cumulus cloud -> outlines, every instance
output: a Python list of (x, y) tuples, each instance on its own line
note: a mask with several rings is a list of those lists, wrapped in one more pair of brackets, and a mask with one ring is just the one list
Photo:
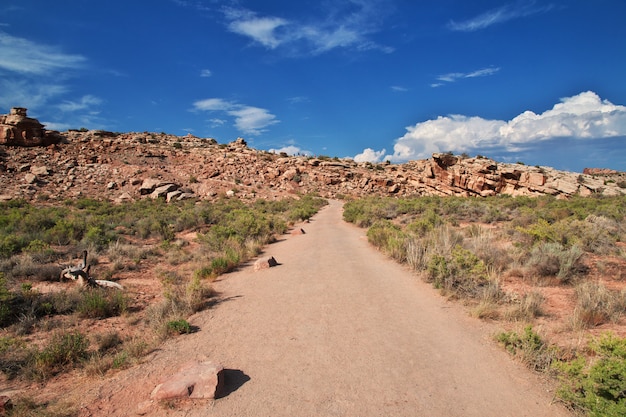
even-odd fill
[(460, 22), (450, 21), (447, 26), (448, 29), (455, 31), (471, 32), (483, 29), (493, 25), (503, 23), (507, 21), (525, 17), (549, 11), (555, 7), (551, 4), (539, 6), (535, 6), (536, 1), (528, 1), (526, 2), (517, 2), (513, 4), (509, 4), (493, 9), (487, 11), (477, 16)]
[(376, 151), (370, 148), (365, 148), (363, 152), (354, 156), (354, 161), (358, 163), (361, 162), (368, 162), (377, 163), (382, 161), (386, 153), (385, 148), (380, 151)]
[(276, 149), (269, 149), (269, 152), (279, 154), (284, 152), (285, 153), (292, 156), (297, 155), (302, 155), (311, 156), (312, 154), (310, 151), (304, 150), (299, 147), (295, 145), (289, 145)]
[[(266, 109), (252, 106), (244, 105), (218, 98), (211, 98), (200, 100), (193, 103), (194, 110), (199, 111), (223, 112), (227, 115), (234, 117), (234, 125), (242, 133), (255, 136), (264, 133), (267, 127), (274, 124), (279, 123), (278, 119)], [(225, 120), (214, 118), (211, 120), (213, 127), (224, 124)]]
[(319, 54), (338, 48), (353, 48), (360, 51), (376, 49), (388, 53), (392, 52), (393, 48), (379, 44), (370, 39), (372, 34), (376, 33), (379, 29), (381, 16), (385, 15), (390, 8), (385, 0), (370, 0), (368, 1), (342, 1), (328, 4), (333, 8), (327, 11), (325, 19), (316, 21), (297, 21), (275, 16), (260, 16), (254, 11), (238, 8), (224, 8), (224, 15), (229, 22), (227, 26), (230, 31), (246, 37), (268, 49), (276, 49), (280, 47), (287, 47), (293, 52), (299, 52)]
[(479, 149), (486, 150), (498, 148), (511, 152), (519, 151), (535, 143), (557, 138), (592, 139), (626, 136), (626, 106), (616, 105), (606, 100), (602, 100), (595, 92), (587, 91), (571, 97), (564, 98), (551, 109), (539, 114), (528, 110), (508, 121), (458, 115), (443, 116), (407, 127), (407, 133), (396, 141), (391, 159), (397, 162), (403, 162), (408, 160), (428, 158), (432, 153), (446, 151), (463, 152)]

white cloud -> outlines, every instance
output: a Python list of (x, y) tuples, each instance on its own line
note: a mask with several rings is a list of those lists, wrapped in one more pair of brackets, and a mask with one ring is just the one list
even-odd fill
[(287, 154), (292, 156), (297, 155), (302, 155), (311, 156), (312, 154), (310, 151), (304, 150), (297, 146), (293, 145), (289, 145), (278, 149), (270, 149), (269, 152), (279, 154), (283, 152)]
[(375, 49), (388, 53), (393, 52), (393, 48), (376, 43), (369, 38), (379, 30), (381, 16), (385, 15), (391, 9), (385, 0), (365, 1), (350, 1), (328, 3), (332, 9), (327, 11), (325, 20), (320, 20), (311, 22), (297, 21), (275, 16), (258, 16), (256, 12), (247, 9), (225, 8), (224, 13), (226, 18), (229, 22), (227, 26), (230, 31), (250, 38), (255, 42), (269, 49), (275, 49), (279, 47), (287, 47), (292, 52), (319, 54), (338, 48), (353, 48), (361, 51)]
[(193, 103), (195, 109), (205, 111), (226, 111), (234, 107), (236, 105), (220, 98), (210, 98), (203, 100), (197, 101)]
[[(210, 98), (208, 99), (200, 100), (193, 103), (194, 109), (198, 111), (219, 111), (224, 112), (228, 115), (234, 117), (234, 124), (237, 129), (243, 133), (250, 135), (259, 135), (265, 132), (267, 127), (274, 124), (279, 123), (275, 116), (266, 109), (252, 106), (244, 105), (218, 98)], [(214, 118), (210, 120), (213, 126), (216, 127), (226, 122), (221, 119)]]
[(42, 75), (54, 71), (70, 68), (76, 68), (85, 62), (87, 59), (79, 55), (65, 54), (55, 47), (47, 45), (41, 45), (26, 39), (12, 36), (4, 32), (0, 31), (0, 68), (14, 73)]
[(470, 32), (484, 29), (490, 26), (511, 20), (549, 11), (555, 7), (551, 4), (538, 7), (534, 7), (536, 2), (532, 1), (520, 2), (506, 5), (490, 10), (470, 19), (460, 22), (450, 21), (447, 26), (449, 30), (457, 31)]
[(212, 75), (212, 71), (208, 69), (202, 69), (200, 73), (200, 77), (206, 78), (207, 77), (211, 77)]
[(103, 101), (97, 97), (90, 95), (85, 95), (78, 101), (65, 101), (58, 106), (62, 111), (67, 112), (71, 112), (88, 109), (89, 107), (100, 105)]
[(68, 89), (66, 86), (58, 84), (35, 83), (22, 79), (7, 79), (0, 79), (0, 107), (7, 108), (16, 106), (34, 109), (42, 107), (52, 99), (66, 93)]
[(460, 79), (472, 78), (490, 76), (496, 74), (501, 69), (498, 67), (495, 68), (491, 67), (489, 68), (485, 68), (466, 73), (457, 72), (444, 74), (437, 77), (437, 80), (442, 82), (430, 84), (434, 88), (444, 85), (445, 82), (450, 83), (455, 82)]
[(229, 28), (232, 32), (252, 38), (253, 40), (270, 49), (274, 49), (280, 45), (284, 40), (279, 39), (277, 34), (275, 33), (276, 29), (287, 24), (287, 21), (283, 19), (274, 17), (262, 18), (253, 17), (245, 20), (237, 20), (230, 23)]
[(446, 151), (463, 152), (471, 150), (502, 148), (510, 152), (518, 151), (535, 143), (561, 137), (580, 139), (590, 139), (626, 136), (626, 106), (615, 105), (606, 100), (601, 100), (596, 93), (590, 91), (564, 98), (551, 109), (539, 114), (529, 111), (524, 112), (509, 121), (484, 119), (480, 117), (471, 117), (460, 115), (441, 116), (436, 119), (418, 123), (414, 126), (407, 127), (407, 133), (396, 141), (391, 159), (397, 162), (427, 158), (433, 153)]
[(395, 92), (407, 92), (408, 90), (407, 88), (400, 86), (390, 86), (391, 90)]
[(268, 110), (261, 108), (249, 106), (242, 106), (239, 108), (228, 112), (229, 115), (235, 116), (235, 125), (237, 129), (246, 134), (253, 135), (258, 135), (266, 131), (265, 128), (278, 122), (275, 115), (271, 114)]
[(354, 161), (358, 163), (361, 162), (368, 162), (377, 163), (382, 161), (386, 153), (385, 148), (380, 151), (376, 151), (370, 148), (365, 148), (363, 152), (354, 156)]

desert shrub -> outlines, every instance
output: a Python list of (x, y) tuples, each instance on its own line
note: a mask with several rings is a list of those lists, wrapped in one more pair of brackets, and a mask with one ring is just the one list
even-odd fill
[(8, 288), (6, 279), (3, 273), (0, 271), (0, 328), (5, 326), (11, 322), (12, 317), (12, 313), (11, 306), (14, 296)]
[(485, 265), (474, 253), (458, 245), (452, 249), (449, 255), (443, 254), (436, 254), (431, 257), (427, 267), (428, 277), (435, 287), (460, 295), (470, 297), (475, 297), (479, 294), (481, 287), (485, 286), (489, 282)]
[(82, 293), (82, 298), (77, 306), (77, 310), (80, 316), (86, 318), (98, 318), (100, 319), (120, 315), (126, 311), (128, 304), (128, 299), (122, 291), (100, 288), (87, 288)]
[(563, 361), (555, 362), (554, 367), (559, 373), (561, 384), (557, 393), (559, 397), (575, 409), (594, 417), (620, 417), (626, 415), (626, 339), (607, 333), (589, 343), (589, 349), (592, 354), (591, 359), (581, 355), (571, 361)]
[(81, 333), (75, 330), (74, 332), (60, 333), (54, 334), (49, 342), (39, 351), (34, 351), (31, 355), (29, 367), (30, 375), (37, 379), (45, 380), (58, 373), (73, 367), (83, 360), (87, 358), (88, 354), (89, 340)]
[(109, 332), (102, 334), (96, 335), (96, 341), (98, 345), (97, 350), (98, 352), (103, 353), (112, 350), (116, 349), (123, 344), (123, 340), (121, 338), (118, 333), (113, 331), (114, 332)]
[(388, 221), (378, 221), (368, 230), (367, 234), (368, 240), (371, 244), (380, 249), (385, 253), (400, 262), (404, 262), (406, 259), (406, 235), (402, 232), (401, 228)]
[(161, 337), (165, 338), (170, 335), (168, 330), (167, 323), (171, 321), (180, 320), (202, 309), (206, 304), (207, 299), (212, 295), (212, 290), (208, 287), (204, 285), (199, 276), (194, 276), (188, 283), (183, 279), (174, 273), (161, 273), (161, 279), (164, 289), (164, 301), (157, 305), (151, 306), (148, 310), (147, 317), (150, 324)]
[(532, 292), (525, 293), (518, 302), (515, 302), (513, 306), (505, 313), (505, 318), (512, 321), (522, 320), (525, 321), (529, 321), (544, 314), (543, 313), (542, 305), (546, 299), (539, 291), (530, 291)]
[(590, 282), (584, 282), (576, 287), (576, 306), (572, 318), (572, 327), (575, 329), (582, 329), (590, 327), (594, 327), (610, 321), (617, 322), (626, 311), (626, 291), (619, 292), (610, 290), (600, 283)]
[(503, 345), (508, 352), (516, 356), (531, 369), (538, 371), (544, 371), (549, 369), (551, 365), (556, 359), (558, 353), (555, 348), (549, 346), (532, 328), (532, 326), (526, 326), (522, 335), (514, 331), (508, 332), (502, 332), (496, 335), (496, 339)]
[(531, 251), (529, 259), (526, 262), (526, 266), (535, 276), (544, 277), (556, 276), (561, 283), (566, 283), (585, 272), (586, 270), (582, 262), (583, 251), (577, 246), (572, 246), (567, 248), (558, 243), (546, 243), (544, 242), (534, 247)]
[(166, 328), (170, 334), (187, 334), (192, 332), (190, 324), (184, 319), (180, 319), (178, 320), (173, 320), (166, 323)]

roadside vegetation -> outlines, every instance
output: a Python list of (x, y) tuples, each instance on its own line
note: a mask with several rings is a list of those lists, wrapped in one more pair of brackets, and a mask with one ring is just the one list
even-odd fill
[[(97, 376), (128, 367), (137, 362), (166, 338), (196, 331), (187, 320), (194, 313), (211, 306), (215, 299), (210, 283), (221, 275), (232, 271), (261, 252), (262, 248), (288, 230), (292, 224), (310, 219), (327, 201), (311, 196), (276, 201), (260, 200), (246, 204), (237, 199), (222, 198), (214, 202), (187, 201), (167, 204), (161, 200), (144, 200), (120, 205), (89, 199), (69, 201), (57, 206), (31, 204), (24, 201), (0, 202), (0, 380), (29, 383), (33, 381), (44, 383), (62, 373), (78, 369), (88, 375)], [(75, 264), (82, 250), (88, 250), (88, 263), (95, 278), (123, 282), (124, 290), (112, 288), (80, 288), (72, 281), (59, 277), (62, 268)], [(20, 399), (14, 410), (25, 415), (47, 415), (40, 406), (27, 399)], [(122, 279), (140, 275), (161, 289), (156, 295), (146, 295), (143, 288)]]
[[(484, 199), (455, 197), (371, 198), (349, 201), (344, 205), (344, 219), (366, 229), (369, 243), (397, 261), (406, 264), (448, 298), (459, 300), (468, 306), (472, 315), (483, 319), (498, 320), (511, 331), (503, 331), (495, 337), (504, 347), (534, 370), (548, 372), (560, 380), (559, 397), (570, 407), (580, 413), (592, 416), (626, 416), (626, 338), (597, 329), (611, 326), (625, 334), (626, 296), (626, 197), (579, 197), (563, 200), (548, 196), (535, 198), (499, 196)], [(588, 338), (588, 342), (571, 347), (551, 342), (532, 327), (548, 316), (547, 302), (551, 289), (564, 288), (573, 302), (559, 331), (578, 335), (571, 340)]]

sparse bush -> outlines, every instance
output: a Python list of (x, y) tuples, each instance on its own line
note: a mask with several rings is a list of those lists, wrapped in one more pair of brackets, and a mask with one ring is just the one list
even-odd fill
[(558, 243), (541, 243), (533, 248), (529, 258), (526, 263), (527, 268), (535, 275), (539, 277), (548, 277), (555, 276), (563, 283), (567, 283), (587, 270), (582, 263), (583, 251), (577, 246), (572, 246), (567, 248)]
[(626, 292), (620, 292), (609, 290), (602, 284), (591, 282), (585, 282), (576, 287), (576, 294), (577, 300), (573, 315), (571, 319), (571, 324), (574, 329), (582, 329), (590, 327), (594, 327), (610, 321), (617, 322), (626, 311)]
[(29, 368), (30, 374), (36, 379), (45, 380), (58, 373), (71, 368), (87, 358), (88, 352), (89, 340), (81, 333), (76, 331), (65, 333), (56, 333), (44, 348), (40, 351), (35, 351), (31, 356)]
[(555, 348), (549, 347), (547, 343), (532, 329), (532, 326), (526, 326), (522, 335), (515, 332), (503, 332), (498, 334), (496, 338), (505, 348), (508, 352), (518, 357), (530, 368), (536, 371), (543, 371), (548, 370), (557, 357), (557, 352)]
[(608, 333), (589, 343), (589, 349), (593, 356), (590, 360), (581, 355), (569, 362), (561, 361), (555, 363), (554, 367), (559, 373), (561, 383), (558, 393), (559, 397), (575, 409), (593, 417), (620, 417), (626, 415), (626, 339)]
[(82, 298), (79, 303), (77, 309), (81, 317), (88, 318), (98, 318), (100, 319), (120, 315), (126, 311), (128, 304), (127, 298), (123, 292), (116, 290), (112, 290), (100, 288), (89, 288), (82, 291)]
[(543, 315), (542, 305), (546, 299), (539, 291), (530, 291), (522, 296), (520, 300), (511, 308), (505, 313), (505, 318), (512, 321), (522, 320), (525, 321), (530, 321), (535, 318)]

